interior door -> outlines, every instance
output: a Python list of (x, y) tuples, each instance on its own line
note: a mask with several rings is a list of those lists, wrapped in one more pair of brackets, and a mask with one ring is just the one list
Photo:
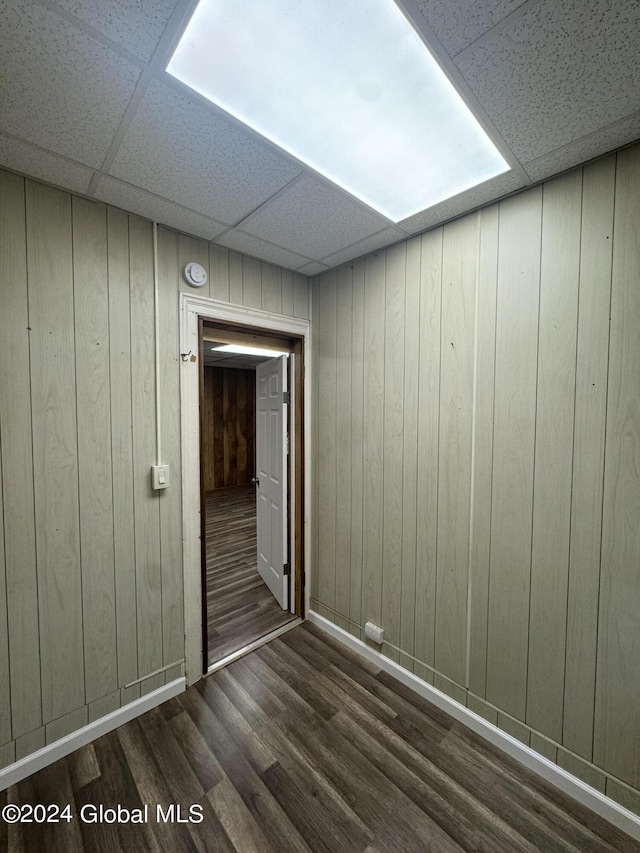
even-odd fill
[(258, 571), (271, 592), (283, 609), (288, 609), (288, 574), (285, 568), (288, 561), (287, 484), (287, 444), (285, 398), (287, 387), (287, 356), (280, 356), (258, 365), (256, 369), (256, 443), (257, 503), (257, 555)]

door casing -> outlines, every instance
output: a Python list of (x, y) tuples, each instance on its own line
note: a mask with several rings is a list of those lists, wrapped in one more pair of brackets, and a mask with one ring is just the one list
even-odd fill
[(311, 402), (310, 321), (226, 303), (189, 293), (180, 293), (180, 359), (182, 450), (183, 563), (185, 636), (185, 673), (187, 686), (203, 676), (203, 597), (201, 568), (200, 427), (199, 406), (200, 376), (199, 319), (240, 327), (248, 331), (301, 339), (304, 351), (304, 362), (301, 380), (303, 394), (302, 445), (298, 462), (306, 473), (302, 484), (304, 513), (300, 520), (298, 534), (303, 536), (303, 559), (304, 613), (309, 611), (309, 586), (307, 582), (307, 570), (310, 560), (309, 513), (311, 494), (309, 477), (311, 453), (310, 406)]

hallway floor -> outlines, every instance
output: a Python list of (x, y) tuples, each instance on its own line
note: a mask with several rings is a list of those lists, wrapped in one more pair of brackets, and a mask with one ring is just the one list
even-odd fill
[[(430, 853), (639, 853), (640, 845), (515, 762), (379, 669), (305, 623), (199, 682), (185, 692), (0, 793), (0, 809), (7, 803), (70, 806), (71, 820), (57, 823), (0, 823), (0, 850), (15, 853), (103, 853), (119, 851), (198, 853)], [(113, 809), (118, 805), (145, 817), (145, 822), (90, 822), (99, 807)], [(171, 803), (173, 820), (159, 820), (158, 805), (166, 816)]]
[(208, 624), (209, 666), (294, 619), (291, 613), (282, 610), (257, 572), (256, 537), (256, 506), (255, 485), (221, 488), (206, 495), (207, 602)]

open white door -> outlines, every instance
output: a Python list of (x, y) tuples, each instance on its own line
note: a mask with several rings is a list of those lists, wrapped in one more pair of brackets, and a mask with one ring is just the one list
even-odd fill
[(287, 356), (280, 356), (258, 365), (256, 369), (256, 446), (257, 494), (257, 555), (258, 571), (271, 592), (283, 609), (288, 609), (288, 572), (285, 568), (288, 561), (287, 522), (287, 446), (285, 400), (287, 388)]

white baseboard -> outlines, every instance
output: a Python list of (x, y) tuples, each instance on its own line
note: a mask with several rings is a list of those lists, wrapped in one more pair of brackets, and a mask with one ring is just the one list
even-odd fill
[(182, 677), (114, 711), (10, 765), (0, 770), (0, 792), (35, 772), (40, 770), (74, 751), (184, 691), (186, 687), (185, 678)]
[(550, 783), (635, 839), (640, 841), (640, 817), (577, 778), (435, 688), (314, 611), (309, 611), (307, 617), (309, 621), (343, 644), (373, 663), (440, 709), (456, 719)]

